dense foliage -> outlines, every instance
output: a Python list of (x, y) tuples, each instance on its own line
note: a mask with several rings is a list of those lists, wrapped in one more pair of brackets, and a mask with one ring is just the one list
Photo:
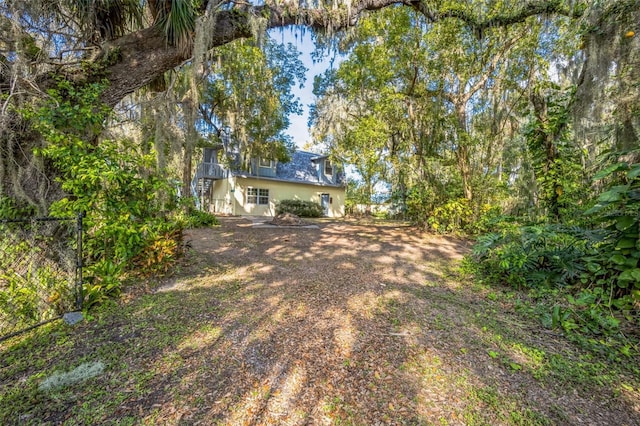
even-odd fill
[[(343, 40), (345, 60), (316, 80), (315, 92), (319, 97), (312, 116), (315, 135), (334, 155), (347, 159), (358, 173), (347, 194), (352, 205), (385, 202), (389, 210), (430, 231), (478, 236), (472, 261), (478, 280), (530, 292), (538, 313), (548, 327), (558, 327), (575, 336), (603, 336), (604, 346), (616, 348), (627, 354), (637, 350), (640, 304), (638, 258), (638, 177), (640, 116), (637, 58), (640, 54), (640, 44), (636, 34), (640, 8), (631, 1), (594, 3), (580, 19), (532, 17), (505, 27), (478, 29), (457, 20), (431, 22), (422, 14), (403, 8), (387, 9), (360, 21), (353, 33)], [(486, 2), (471, 2), (459, 8), (493, 7)]]
[(640, 163), (617, 162), (596, 175), (596, 180), (609, 179), (608, 183), (594, 206), (584, 212), (581, 226), (569, 226), (561, 224), (544, 224), (524, 226), (512, 225), (479, 237), (474, 248), (475, 271), (485, 280), (527, 290), (533, 290), (533, 294), (546, 301), (547, 308), (537, 308), (543, 321), (550, 328), (561, 328), (571, 335), (608, 348), (613, 347), (626, 355), (637, 352), (638, 328), (640, 324), (640, 237)]
[(36, 154), (56, 167), (61, 188), (67, 195), (49, 206), (50, 214), (57, 217), (71, 217), (80, 212), (85, 213), (84, 255), (85, 261), (84, 303), (89, 307), (121, 291), (123, 278), (165, 273), (173, 266), (183, 250), (182, 231), (184, 227), (209, 226), (217, 223), (214, 216), (189, 209), (181, 209), (175, 183), (157, 170), (153, 150), (128, 139), (116, 140), (100, 139), (104, 123), (110, 117), (110, 109), (100, 109), (98, 98), (103, 88), (100, 84), (77, 89), (69, 82), (61, 81), (56, 89), (50, 90), (45, 102), (20, 111), (25, 118), (31, 120), (46, 142), (46, 148), (37, 150)]

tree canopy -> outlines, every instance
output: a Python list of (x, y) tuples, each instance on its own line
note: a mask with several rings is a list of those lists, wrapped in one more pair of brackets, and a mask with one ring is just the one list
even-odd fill
[[(559, 192), (568, 189), (552, 178), (568, 171), (557, 167), (560, 149), (550, 141), (566, 136), (567, 126), (547, 127), (551, 105), (565, 105), (567, 114), (572, 111), (584, 144), (592, 145), (602, 138), (603, 120), (614, 116), (616, 146), (631, 147), (636, 142), (635, 69), (626, 67), (637, 54), (636, 22), (637, 8), (632, 0), (613, 0), (594, 4), (577, 0), (485, 1), (405, 1), (375, 0), (307, 3), (270, 1), (254, 3), (195, 0), (153, 0), (31, 1), (11, 0), (0, 5), (0, 46), (2, 105), (1, 137), (5, 146), (0, 172), (2, 192), (46, 211), (48, 203), (60, 197), (49, 188), (56, 169), (30, 155), (33, 149), (44, 145), (20, 110), (43, 99), (63, 81), (70, 81), (74, 89), (100, 84), (99, 101), (113, 108), (133, 93), (163, 93), (181, 107), (174, 131), (190, 133), (185, 137), (183, 181), (186, 189), (198, 125), (234, 125), (234, 134), (246, 149), (269, 151), (276, 156), (284, 155), (277, 143), (260, 146), (252, 142), (279, 141), (280, 148), (287, 145), (279, 132), (288, 124), (287, 114), (298, 111), (298, 104), (289, 101), (288, 87), (301, 77), (299, 66), (288, 60), (293, 52), (262, 41), (267, 29), (295, 25), (310, 27), (338, 41), (350, 58), (317, 88), (321, 97), (315, 112), (337, 102), (352, 119), (316, 114), (318, 134), (331, 139), (337, 154), (357, 162), (370, 184), (375, 175), (394, 183), (400, 197), (416, 196), (419, 204), (434, 199), (432, 192), (454, 183), (467, 203), (488, 201), (487, 178), (501, 182), (505, 167), (537, 169), (537, 190), (531, 192), (529, 202), (538, 203), (539, 196), (559, 215)], [(506, 158), (502, 150), (517, 149), (518, 142), (546, 153), (546, 159)], [(274, 76), (266, 85), (243, 85), (234, 75)], [(575, 75), (559, 83), (549, 80), (549, 67), (558, 65)], [(152, 119), (171, 110), (171, 105), (144, 110)], [(256, 39), (255, 48), (272, 52), (263, 57), (250, 45), (232, 43), (240, 39)], [(188, 74), (182, 87), (168, 73), (174, 70)], [(585, 155), (579, 150), (566, 153), (567, 163)], [(411, 179), (431, 183), (429, 188), (415, 189)], [(263, 62), (274, 74), (246, 64)], [(528, 133), (523, 131), (526, 114), (532, 115)], [(559, 103), (555, 100), (564, 91), (574, 93)], [(591, 102), (598, 96), (606, 94), (608, 102)], [(529, 98), (530, 112), (523, 110), (523, 99)], [(371, 153), (359, 148), (371, 140)], [(156, 146), (160, 164), (165, 151)], [(337, 128), (345, 144), (339, 149)], [(586, 151), (592, 163), (596, 149)], [(168, 131), (154, 132), (159, 137)]]
[[(15, 1), (6, 1), (2, 7), (3, 44), (3, 62), (13, 63), (22, 58), (40, 66), (31, 69), (33, 84), (51, 84), (52, 73), (76, 81), (87, 81), (105, 77), (110, 83), (101, 98), (112, 107), (125, 96), (193, 57), (197, 49), (208, 50), (240, 38), (249, 38), (266, 29), (291, 25), (301, 25), (324, 31), (336, 31), (356, 24), (363, 13), (402, 4), (417, 11), (430, 23), (454, 18), (479, 34), (493, 27), (502, 27), (521, 22), (530, 16), (553, 14), (579, 16), (584, 12), (585, 4), (552, 0), (541, 0), (526, 2), (473, 2), (469, 3), (420, 1), (374, 0), (301, 4), (294, 2), (269, 1), (255, 5), (247, 3), (184, 0), (174, 1), (99, 0), (93, 1)], [(87, 64), (95, 64), (94, 69), (88, 69)]]

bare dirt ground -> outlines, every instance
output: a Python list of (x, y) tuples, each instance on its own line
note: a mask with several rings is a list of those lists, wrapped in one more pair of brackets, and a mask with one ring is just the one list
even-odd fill
[(215, 343), (206, 345), (194, 353), (200, 366), (217, 359), (215, 375), (202, 375), (191, 389), (192, 397), (201, 398), (205, 409), (194, 414), (193, 420), (243, 424), (639, 424), (637, 393), (622, 393), (613, 386), (597, 386), (585, 379), (549, 365), (555, 361), (582, 362), (580, 353), (560, 337), (514, 315), (512, 297), (487, 297), (487, 291), (468, 282), (461, 282), (450, 273), (468, 249), (464, 241), (425, 234), (403, 225), (341, 222), (319, 224), (319, 229), (256, 229), (246, 220), (229, 218), (218, 229), (196, 230), (189, 233), (195, 260), (190, 269), (204, 272), (207, 265), (222, 273), (208, 282), (177, 281), (162, 290), (188, 289), (190, 285), (215, 285), (216, 279), (237, 284), (234, 295), (221, 302), (223, 314), (215, 324), (222, 330)]
[[(425, 234), (411, 227), (392, 223), (315, 221), (316, 228), (261, 228), (242, 218), (222, 218), (220, 227), (188, 231), (187, 239), (191, 248), (185, 264), (171, 279), (156, 283), (149, 292), (97, 311), (94, 318), (72, 329), (61, 326), (0, 348), (0, 415), (0, 424), (24, 424), (343, 425), (640, 425), (640, 399), (638, 377), (568, 342), (557, 330), (546, 330), (516, 311), (519, 294), (511, 290), (486, 287), (460, 275), (456, 269), (468, 248), (466, 241)], [(37, 388), (43, 379), (58, 371), (70, 371), (86, 361), (105, 363), (104, 374), (78, 384), (46, 392)]]

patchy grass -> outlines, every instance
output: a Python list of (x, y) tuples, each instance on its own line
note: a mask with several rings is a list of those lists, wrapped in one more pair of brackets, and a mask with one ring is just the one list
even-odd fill
[[(546, 330), (514, 307), (518, 293), (487, 288), (457, 277), (454, 267), (466, 250), (462, 241), (424, 235), (399, 223), (318, 222), (321, 229), (252, 229), (245, 220), (224, 219), (221, 228), (192, 231), (189, 237), (194, 251), (171, 282), (156, 283), (153, 292), (100, 307), (85, 323), (72, 327), (57, 322), (0, 345), (0, 424), (136, 424), (332, 424), (336, 425), (391, 424), (479, 425), (640, 424), (640, 384), (636, 358), (623, 362), (607, 359)], [(46, 390), (41, 385), (53, 377), (100, 363), (100, 372)]]

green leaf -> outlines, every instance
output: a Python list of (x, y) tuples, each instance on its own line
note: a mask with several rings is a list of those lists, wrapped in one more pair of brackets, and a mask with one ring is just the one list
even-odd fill
[(616, 249), (622, 249), (635, 248), (636, 244), (636, 240), (631, 238), (622, 238), (616, 245)]
[(589, 271), (593, 273), (597, 272), (601, 268), (599, 264), (593, 262), (589, 262), (586, 266)]
[(632, 281), (636, 282), (640, 282), (640, 268), (635, 268), (633, 269), (629, 269), (624, 271), (619, 275), (618, 280), (619, 284), (621, 281), (626, 282)]
[(620, 186), (615, 186), (611, 188), (607, 191), (601, 194), (598, 199), (599, 202), (609, 203), (619, 201), (622, 199), (622, 193), (627, 192), (629, 188), (627, 185), (618, 185)]
[(616, 227), (619, 231), (623, 231), (629, 228), (634, 225), (637, 221), (637, 217), (625, 216), (621, 216), (617, 218), (616, 223)]
[(590, 215), (598, 212), (604, 208), (606, 206), (602, 204), (597, 204), (584, 212), (585, 215)]
[(639, 176), (640, 176), (640, 164), (636, 164), (631, 167), (631, 169), (627, 172), (627, 176), (629, 179), (633, 179)]
[(633, 280), (633, 278), (631, 274), (631, 270), (625, 270), (619, 275), (618, 280), (619, 281), (629, 281)]
[(625, 280), (618, 279), (617, 285), (621, 288), (628, 288), (629, 284), (629, 281)]
[(621, 170), (627, 170), (629, 167), (627, 163), (621, 162), (622, 163), (617, 163), (610, 166), (599, 172), (594, 175), (593, 180), (599, 180), (610, 175), (615, 172)]
[(618, 265), (622, 265), (626, 263), (626, 257), (620, 254), (615, 254), (609, 258), (610, 261)]

